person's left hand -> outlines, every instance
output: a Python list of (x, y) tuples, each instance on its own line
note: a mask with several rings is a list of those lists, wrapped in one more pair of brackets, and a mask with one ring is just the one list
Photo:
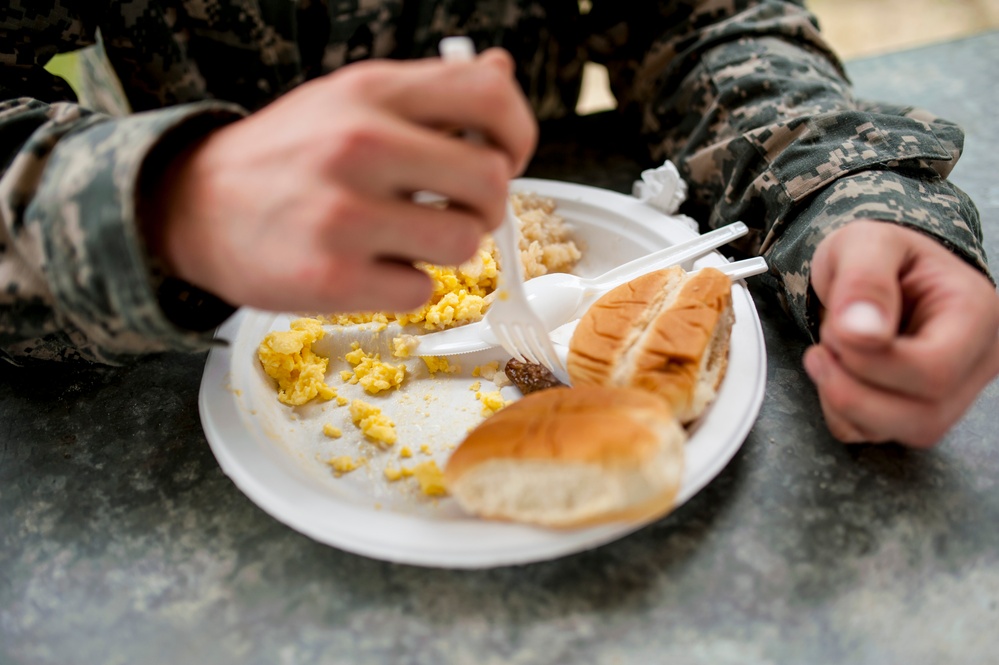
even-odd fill
[(828, 429), (837, 438), (847, 443), (893, 441), (917, 447), (930, 447), (939, 441), (972, 404), (982, 389), (999, 373), (999, 296), (987, 277), (927, 235), (892, 223), (860, 220), (835, 231), (819, 245), (812, 261), (811, 283), (824, 308), (819, 342), (805, 352), (804, 367), (817, 386)]

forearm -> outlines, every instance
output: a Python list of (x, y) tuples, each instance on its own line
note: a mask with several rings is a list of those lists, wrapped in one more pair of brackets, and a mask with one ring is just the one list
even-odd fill
[[(633, 55), (633, 84), (620, 92), (626, 112), (638, 110), (655, 159), (674, 160), (691, 187), (689, 212), (713, 227), (741, 219), (754, 230), (740, 248), (751, 253), (763, 252), (771, 261), (776, 284), (796, 319), (809, 333), (815, 330), (805, 308), (810, 255), (821, 239), (833, 229), (852, 220), (872, 217), (916, 227), (934, 237), (985, 271), (975, 207), (945, 179), (961, 151), (963, 136), (953, 125), (911, 109), (870, 107), (854, 99), (841, 67), (822, 40), (809, 14), (796, 2), (727, 2), (728, 13), (719, 13), (716, 2), (662, 3), (662, 7), (685, 7), (693, 12), (684, 22), (666, 21), (643, 58)], [(627, 71), (627, 61), (611, 65)]]
[[(178, 309), (185, 296), (197, 297), (196, 289), (185, 295), (183, 286), (158, 273), (144, 241), (138, 211), (142, 195), (138, 188), (143, 168), (158, 168), (146, 159), (166, 141), (180, 141), (240, 116), (238, 109), (220, 104), (190, 105), (118, 119), (87, 113), (71, 102), (48, 105), (32, 99), (4, 101), (0, 115), (0, 136), (7, 145), (17, 146), (0, 179), (0, 208), (3, 212), (0, 242), (0, 348), (10, 360), (23, 356), (47, 359), (79, 358), (100, 362), (118, 362), (130, 355), (173, 349), (206, 349), (211, 335), (179, 326), (174, 321), (184, 319), (197, 329), (196, 315)], [(217, 318), (217, 309), (205, 315)]]

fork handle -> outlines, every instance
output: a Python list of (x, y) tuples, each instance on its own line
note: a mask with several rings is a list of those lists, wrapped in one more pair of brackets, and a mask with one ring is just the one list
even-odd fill
[(591, 285), (592, 289), (602, 291), (627, 282), (651, 270), (679, 264), (701, 256), (727, 243), (748, 233), (748, 228), (743, 222), (734, 222), (684, 242), (645, 255), (608, 271), (595, 280)]

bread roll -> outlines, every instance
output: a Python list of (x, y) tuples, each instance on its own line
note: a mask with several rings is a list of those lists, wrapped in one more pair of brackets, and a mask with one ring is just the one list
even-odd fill
[(566, 364), (573, 386), (630, 386), (655, 393), (668, 400), (681, 423), (687, 424), (696, 419), (714, 398), (727, 368), (729, 342), (733, 321), (730, 279), (717, 269), (707, 268), (688, 274), (678, 266), (646, 274), (612, 290), (596, 301), (581, 319), (570, 342)]
[(450, 458), (443, 474), (448, 491), (467, 512), (483, 517), (558, 527), (579, 526), (617, 520), (641, 520), (665, 514), (672, 508), (683, 477), (685, 431), (674, 418), (668, 404), (658, 396), (635, 389), (595, 387), (573, 388), (557, 387), (533, 393), (494, 414), (471, 432)]

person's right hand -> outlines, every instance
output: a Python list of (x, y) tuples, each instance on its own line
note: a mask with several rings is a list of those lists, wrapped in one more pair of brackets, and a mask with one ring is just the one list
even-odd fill
[[(508, 180), (523, 171), (537, 143), (537, 124), (513, 76), (513, 62), (506, 52), (494, 48), (472, 62), (445, 62), (434, 59), (404, 62), (380, 60), (358, 63), (303, 85), (251, 116), (214, 132), (174, 162), (159, 187), (157, 219), (152, 232), (153, 247), (171, 273), (233, 304), (282, 311), (402, 311), (418, 307), (431, 296), (431, 280), (412, 265), (418, 261), (454, 266), (473, 256), (484, 234), (496, 227), (504, 217)], [(446, 209), (413, 203), (412, 194), (428, 190), (451, 200)], [(461, 139), (457, 129), (475, 130), (487, 138), (482, 145)]]

